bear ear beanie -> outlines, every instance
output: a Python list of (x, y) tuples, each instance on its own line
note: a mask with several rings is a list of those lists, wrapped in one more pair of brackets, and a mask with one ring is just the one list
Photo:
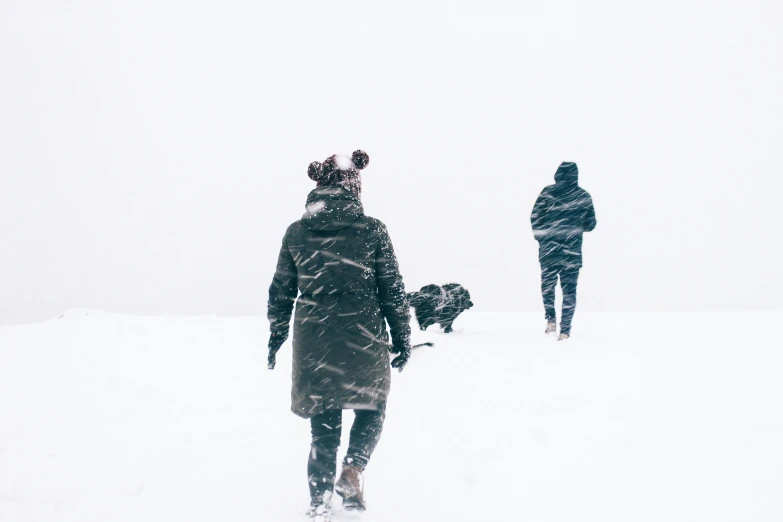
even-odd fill
[(364, 150), (355, 150), (350, 157), (336, 154), (329, 157), (322, 163), (317, 161), (312, 162), (308, 167), (308, 176), (317, 183), (317, 187), (333, 185), (338, 185), (352, 192), (356, 197), (360, 198), (361, 194), (361, 179), (359, 171), (365, 169), (369, 163), (369, 156)]

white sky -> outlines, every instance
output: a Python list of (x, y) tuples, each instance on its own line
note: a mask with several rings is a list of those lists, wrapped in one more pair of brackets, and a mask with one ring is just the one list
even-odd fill
[(264, 2), (140, 0), (118, 4), (98, 1), (54, 2), (3, 0), (0, 8), (0, 323), (40, 320), (74, 306), (132, 313), (265, 314), (266, 294), (285, 227), (301, 215), (307, 193), (314, 185), (305, 172), (309, 162), (362, 147), (372, 159), (364, 175), (363, 200), (368, 214), (387, 222), (409, 289), (432, 283), (460, 282), (470, 289), (478, 310), (540, 311), (539, 270), (528, 217), (536, 197), (563, 159), (579, 163), (582, 186), (593, 194), (599, 227), (585, 238), (585, 264), (580, 283), (579, 310), (608, 311), (782, 308), (781, 192), (783, 7), (776, 1), (422, 3), (289, 2), (267, 7)]

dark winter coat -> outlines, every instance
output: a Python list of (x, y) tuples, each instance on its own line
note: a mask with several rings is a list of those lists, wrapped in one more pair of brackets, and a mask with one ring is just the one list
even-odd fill
[(555, 184), (545, 187), (538, 198), (532, 211), (531, 220), (534, 237), (539, 241), (540, 247), (539, 258), (542, 266), (565, 268), (578, 268), (582, 266), (582, 245), (583, 233), (591, 231), (596, 227), (595, 211), (591, 197), (588, 192), (578, 186), (578, 169), (575, 163), (563, 162), (555, 174)]
[(273, 331), (287, 331), (295, 300), (296, 304), (293, 332), (292, 412), (307, 419), (328, 409), (374, 409), (385, 402), (390, 389), (389, 342), (386, 326), (388, 320), (394, 347), (410, 346), (410, 314), (403, 283), (388, 232), (383, 223), (365, 215), (360, 201), (348, 190), (334, 185), (316, 188), (308, 197), (305, 216), (289, 227), (284, 237), (275, 275), (269, 291), (268, 315)]

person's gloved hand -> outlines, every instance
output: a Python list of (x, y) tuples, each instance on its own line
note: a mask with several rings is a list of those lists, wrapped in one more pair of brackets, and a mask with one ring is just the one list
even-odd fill
[(401, 352), (392, 360), (391, 365), (392, 367), (397, 369), (401, 372), (404, 368), (408, 361), (410, 356), (410, 350), (406, 350)]
[(276, 364), (276, 354), (287, 339), (288, 335), (288, 329), (283, 331), (272, 331), (270, 335), (268, 346), (269, 350), (268, 359), (268, 369), (273, 370)]
[(394, 341), (390, 350), (391, 353), (398, 354), (391, 362), (391, 366), (401, 372), (409, 360), (411, 353), (410, 339), (408, 338)]

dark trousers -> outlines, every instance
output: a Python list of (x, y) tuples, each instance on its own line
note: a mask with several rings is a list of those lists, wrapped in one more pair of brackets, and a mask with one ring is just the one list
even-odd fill
[(556, 322), (557, 318), (555, 308), (555, 296), (556, 288), (559, 276), (563, 294), (563, 302), (561, 322), (561, 333), (570, 335), (571, 325), (576, 306), (577, 284), (580, 268), (564, 268), (556, 266), (546, 266), (542, 265), (542, 293), (545, 311), (546, 320), (549, 322)]
[[(325, 493), (332, 490), (335, 481), (338, 449), (340, 443), (342, 428), (342, 410), (328, 410), (311, 418), (312, 443), (308, 463), (308, 477), (311, 499), (322, 499)], [(364, 470), (380, 438), (385, 417), (385, 403), (377, 410), (355, 410), (355, 419), (351, 429), (349, 446), (343, 463), (356, 466)]]

